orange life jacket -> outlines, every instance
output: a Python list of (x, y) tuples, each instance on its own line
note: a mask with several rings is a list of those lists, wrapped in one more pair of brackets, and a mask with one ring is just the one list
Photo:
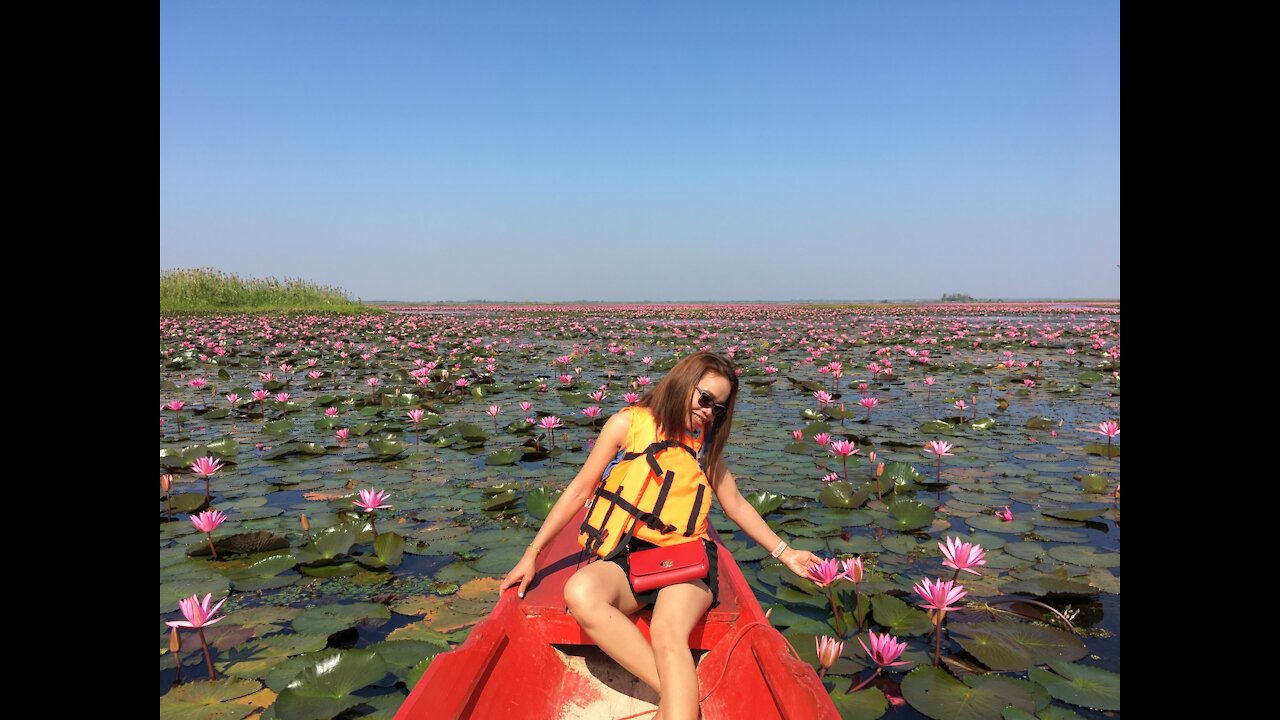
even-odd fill
[(622, 551), (632, 536), (660, 546), (680, 544), (694, 538), (709, 539), (707, 519), (711, 503), (711, 486), (699, 463), (697, 453), (701, 446), (700, 440), (686, 437), (689, 443), (659, 438), (655, 418), (646, 408), (628, 408), (631, 420), (623, 450), (605, 471), (592, 499), (578, 538), (580, 546), (606, 560)]

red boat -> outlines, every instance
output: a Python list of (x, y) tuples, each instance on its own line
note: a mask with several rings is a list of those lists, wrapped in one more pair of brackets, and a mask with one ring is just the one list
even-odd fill
[[(578, 566), (581, 552), (575, 537), (584, 515), (580, 513), (549, 545), (547, 559), (522, 600), (512, 588), (505, 592), (488, 617), (474, 628), (462, 646), (436, 656), (396, 715), (394, 720), (519, 720), (614, 720), (651, 718), (657, 704), (657, 694), (602, 653), (566, 610), (562, 587)], [(691, 633), (690, 644), (695, 651), (703, 720), (839, 720), (838, 713), (812, 666), (796, 658), (779, 632), (771, 626), (729, 551), (718, 543), (720, 605), (710, 611)], [(632, 616), (638, 627), (649, 638), (650, 608)]]

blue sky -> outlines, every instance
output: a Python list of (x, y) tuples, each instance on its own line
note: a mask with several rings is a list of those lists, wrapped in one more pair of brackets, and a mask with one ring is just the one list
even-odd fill
[(247, 276), (295, 277), (343, 288), (362, 299), (642, 301), (937, 298), (948, 292), (987, 298), (1119, 298), (1120, 204), (1120, 71), (1118, 2), (478, 2), (162, 2), (160, 6), (160, 268), (210, 267)]

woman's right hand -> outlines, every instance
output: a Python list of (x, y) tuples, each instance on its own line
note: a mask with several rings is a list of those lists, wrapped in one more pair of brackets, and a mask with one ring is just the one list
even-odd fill
[(523, 598), (528, 587), (536, 574), (535, 556), (526, 554), (501, 581), (498, 592), (500, 596), (507, 588), (518, 585), (518, 596)]

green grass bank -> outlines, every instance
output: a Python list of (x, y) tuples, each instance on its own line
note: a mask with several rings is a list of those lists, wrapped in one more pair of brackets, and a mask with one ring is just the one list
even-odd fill
[(381, 313), (381, 309), (352, 300), (347, 292), (339, 288), (318, 285), (301, 279), (244, 278), (210, 268), (165, 270), (160, 272), (160, 314), (260, 313), (264, 314), (313, 313), (336, 313), (340, 314)]

